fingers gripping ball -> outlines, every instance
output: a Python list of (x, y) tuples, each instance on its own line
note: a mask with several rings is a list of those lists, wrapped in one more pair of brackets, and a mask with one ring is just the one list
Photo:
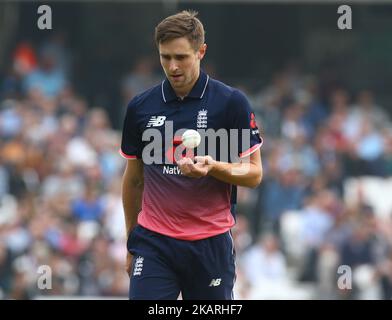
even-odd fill
[(189, 129), (185, 131), (182, 136), (182, 141), (183, 145), (187, 148), (195, 148), (199, 145), (201, 141), (201, 137), (199, 133), (195, 130), (191, 129)]

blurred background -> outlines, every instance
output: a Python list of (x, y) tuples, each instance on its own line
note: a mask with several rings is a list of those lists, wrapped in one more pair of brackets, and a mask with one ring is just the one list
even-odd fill
[[(125, 163), (118, 153), (126, 103), (136, 94), (161, 81), (163, 77), (153, 39), (154, 26), (164, 17), (184, 9), (197, 10), (206, 30), (207, 54), (202, 66), (211, 76), (245, 91), (252, 103), (264, 140), (262, 152), (265, 179), (257, 189), (239, 189), (237, 224), (233, 230), (237, 254), (237, 280), (234, 291), (236, 299), (392, 299), (392, 90), (392, 41), (392, 4), (387, 1), (352, 2), (353, 30), (338, 30), (337, 24), (339, 4), (331, 1), (231, 1), (225, 5), (222, 1), (114, 1), (32, 2), (0, 1), (0, 299), (84, 298), (127, 298), (129, 280), (124, 268), (126, 251), (124, 218), (121, 200), (121, 178)], [(53, 30), (39, 30), (37, 9), (42, 4), (51, 5)], [(49, 265), (52, 271), (52, 290), (40, 290), (37, 285), (40, 265)], [(350, 273), (338, 272), (340, 266), (349, 266)], [(346, 289), (338, 287), (344, 275)]]

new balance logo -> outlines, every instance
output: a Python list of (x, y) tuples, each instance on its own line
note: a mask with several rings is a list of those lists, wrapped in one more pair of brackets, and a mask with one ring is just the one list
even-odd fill
[(221, 283), (221, 278), (216, 278), (218, 279), (212, 279), (212, 280), (209, 286), (210, 287), (214, 286), (215, 287), (220, 285)]
[(166, 119), (166, 116), (152, 116), (146, 126), (147, 128), (152, 127), (158, 127), (163, 125)]

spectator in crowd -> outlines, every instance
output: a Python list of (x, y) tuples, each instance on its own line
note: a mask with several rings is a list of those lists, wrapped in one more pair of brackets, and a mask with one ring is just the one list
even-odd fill
[(38, 90), (44, 95), (48, 97), (54, 97), (58, 95), (67, 85), (67, 81), (66, 76), (63, 70), (59, 68), (57, 59), (58, 57), (52, 50), (46, 49), (40, 53), (39, 60), (39, 68), (31, 73), (24, 79), (23, 83), (23, 87), (25, 92), (29, 92), (33, 90)]
[(245, 275), (250, 283), (262, 285), (267, 282), (273, 282), (278, 283), (287, 277), (287, 271), (286, 260), (282, 252), (280, 251), (277, 237), (270, 233), (262, 235), (256, 244), (249, 248), (242, 258), (241, 264), (244, 271)]

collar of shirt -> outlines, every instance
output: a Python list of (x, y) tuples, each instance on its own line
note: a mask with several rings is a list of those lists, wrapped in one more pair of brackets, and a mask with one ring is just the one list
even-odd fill
[[(209, 76), (201, 70), (200, 73), (199, 77), (195, 84), (190, 92), (185, 98), (189, 98), (202, 99), (205, 93), (208, 84), (209, 78)], [(178, 100), (178, 98), (168, 79), (167, 78), (162, 82), (161, 87), (162, 93), (162, 97), (165, 103), (176, 100)]]

